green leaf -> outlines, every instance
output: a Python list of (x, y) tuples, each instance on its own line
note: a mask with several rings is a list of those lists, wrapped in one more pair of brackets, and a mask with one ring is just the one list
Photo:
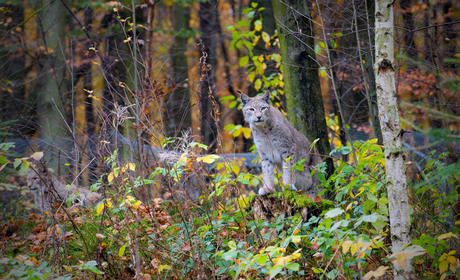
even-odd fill
[(266, 256), (268, 255), (264, 255), (260, 256), (257, 260), (257, 263), (261, 266), (265, 265), (266, 262), (268, 257)]
[(318, 138), (314, 140), (310, 146), (311, 149), (320, 139)]
[(96, 261), (88, 261), (88, 262), (80, 266), (84, 270), (89, 270), (97, 274), (104, 274), (104, 272), (103, 272), (96, 267), (97, 263)]
[(127, 245), (126, 243), (125, 245), (124, 245), (119, 249), (118, 256), (121, 257), (124, 255)]
[(249, 60), (249, 57), (248, 56), (244, 56), (240, 58), (239, 62), (239, 66), (242, 67), (243, 67), (248, 64)]
[(321, 47), (319, 45), (315, 45), (315, 53), (320, 54), (321, 54)]
[(22, 161), (23, 160), (15, 160), (14, 164), (13, 162), (14, 168), (15, 170), (20, 164), (21, 166)]
[(234, 128), (236, 126), (233, 124), (229, 124), (225, 126), (224, 125), (224, 130), (230, 130)]
[(233, 108), (238, 104), (237, 101), (233, 101), (229, 104), (229, 108), (232, 109)]
[(4, 164), (9, 162), (6, 157), (2, 156), (0, 156), (0, 164)]
[(221, 98), (220, 97), (221, 102), (223, 102), (235, 99), (235, 96), (233, 95), (227, 95), (229, 96), (225, 96)]
[(237, 249), (236, 242), (232, 240), (230, 241), (229, 241), (227, 245), (230, 246), (228, 247), (234, 250), (235, 250)]
[(332, 218), (340, 215), (345, 211), (339, 208), (334, 208), (336, 209), (333, 209), (327, 212), (325, 215), (326, 218)]
[(257, 31), (261, 31), (262, 29), (262, 22), (260, 20), (256, 20), (254, 23), (254, 29)]
[(244, 26), (248, 25), (248, 21), (246, 20), (243, 20), (239, 21), (237, 25), (239, 29), (240, 28)]
[(333, 49), (337, 48), (337, 42), (336, 44), (335, 40), (331, 39), (331, 45)]
[(279, 266), (275, 267), (273, 267), (269, 272), (270, 277), (273, 278), (282, 271), (283, 267)]
[(254, 9), (255, 8), (258, 6), (258, 3), (256, 2), (252, 2), (251, 5)]
[(25, 160), (24, 160), (21, 165), (21, 169), (26, 172), (28, 172), (29, 164), (29, 162)]
[(208, 149), (208, 146), (204, 144), (196, 142), (193, 142), (188, 145), (191, 147), (199, 146), (199, 147), (204, 149)]
[(286, 269), (287, 268), (294, 271), (299, 271), (300, 265), (297, 263), (288, 263), (290, 264), (286, 265)]

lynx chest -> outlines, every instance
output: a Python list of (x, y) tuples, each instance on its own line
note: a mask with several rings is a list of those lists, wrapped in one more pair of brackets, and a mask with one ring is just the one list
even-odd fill
[(289, 139), (289, 134), (283, 133), (274, 127), (268, 126), (259, 128), (257, 127), (251, 126), (252, 131), (255, 145), (260, 156), (261, 160), (269, 160), (277, 165), (281, 165), (285, 163), (286, 158), (290, 156), (290, 148), (293, 143)]

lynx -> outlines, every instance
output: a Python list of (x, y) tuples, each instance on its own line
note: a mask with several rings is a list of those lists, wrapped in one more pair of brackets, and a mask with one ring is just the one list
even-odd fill
[[(319, 191), (314, 189), (320, 183), (316, 173), (312, 178), (310, 175), (311, 168), (318, 164), (322, 161), (315, 149), (310, 149), (311, 142), (303, 135), (296, 130), (293, 126), (282, 114), (279, 110), (269, 104), (269, 92), (259, 97), (251, 98), (242, 93), (240, 97), (243, 108), (242, 108), (245, 120), (250, 126), (255, 144), (261, 160), (264, 183), (263, 187), (259, 189), (259, 195), (266, 195), (274, 192), (274, 171), (275, 165), (282, 171), (283, 177), (283, 185), (289, 185), (292, 190), (299, 189), (313, 196), (317, 195)], [(307, 159), (304, 163), (304, 171), (295, 170), (291, 171), (292, 166), (301, 159)]]
[(34, 196), (34, 202), (42, 212), (51, 211), (51, 203), (56, 201), (61, 203), (73, 195), (76, 197), (72, 200), (85, 206), (91, 205), (96, 203), (102, 199), (102, 197), (99, 193), (93, 192), (86, 188), (68, 187), (60, 182), (57, 177), (53, 175), (46, 169), (42, 169), (41, 167), (35, 166), (29, 170), (29, 174), (27, 178), (27, 186)]

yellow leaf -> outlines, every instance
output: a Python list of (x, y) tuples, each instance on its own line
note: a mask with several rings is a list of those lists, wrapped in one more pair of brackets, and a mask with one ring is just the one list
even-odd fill
[(251, 131), (250, 128), (244, 128), (243, 133), (244, 137), (247, 139), (249, 139), (251, 135)]
[(386, 270), (390, 269), (389, 268), (388, 266), (380, 266), (377, 270), (373, 271), (369, 271), (363, 278), (363, 280), (367, 280), (372, 278), (373, 277), (378, 278), (383, 275), (385, 274)]
[(100, 65), (98, 63), (91, 59), (92, 63), (96, 65)]
[(440, 262), (439, 266), (440, 272), (441, 274), (445, 272), (448, 268), (448, 263), (445, 259), (445, 261)]
[(255, 31), (260, 31), (262, 28), (262, 22), (260, 20), (256, 20), (254, 23), (254, 27)]
[(204, 157), (200, 157), (196, 159), (198, 161), (196, 162), (212, 163), (216, 160), (220, 158), (220, 156), (216, 155), (208, 155)]
[(349, 240), (345, 241), (342, 244), (342, 251), (344, 254), (348, 252), (348, 251), (353, 244), (353, 242)]
[(270, 41), (270, 37), (268, 33), (266, 32), (262, 32), (262, 37), (263, 41), (268, 42)]
[(72, 272), (73, 270), (71, 266), (63, 265), (63, 268), (68, 272)]
[(128, 166), (131, 171), (135, 171), (135, 163), (129, 163)]
[(44, 153), (42, 152), (37, 152), (33, 153), (30, 157), (35, 160), (38, 161), (43, 157)]
[(170, 268), (170, 266), (168, 265), (160, 265), (158, 270), (161, 274), (162, 270), (166, 269), (167, 270), (171, 269)]
[(89, 93), (88, 97), (92, 97), (94, 99), (98, 101), (100, 101), (100, 98), (94, 96), (90, 94)]
[(255, 87), (256, 91), (259, 91), (262, 85), (262, 81), (261, 79), (257, 79), (254, 84), (254, 89)]
[(97, 215), (100, 215), (102, 211), (104, 208), (104, 203), (101, 203), (101, 204), (97, 206), (96, 211)]
[(63, 164), (66, 166), (70, 166), (70, 164), (68, 163)]
[(448, 232), (450, 233), (442, 234), (436, 239), (441, 240), (448, 238), (452, 238), (453, 237), (458, 238), (458, 236), (457, 235), (452, 233), (453, 232)]
[(127, 38), (127, 39), (123, 41), (125, 43), (130, 42), (132, 38), (130, 37)]
[(297, 229), (294, 230), (293, 235), (295, 235), (301, 231), (297, 228)]
[(235, 174), (239, 174), (240, 170), (240, 167), (238, 165), (234, 164), (232, 166), (232, 170)]
[(114, 178), (114, 175), (112, 171), (108, 176), (107, 178), (108, 182), (112, 182)]

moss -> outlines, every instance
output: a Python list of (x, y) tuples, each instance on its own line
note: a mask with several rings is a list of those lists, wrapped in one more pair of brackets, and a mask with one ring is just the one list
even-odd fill
[(304, 207), (311, 208), (316, 207), (320, 209), (320, 211), (327, 210), (335, 207), (334, 203), (331, 201), (322, 199), (321, 201), (317, 203), (312, 200), (314, 199), (307, 195), (302, 193), (298, 193), (294, 191), (287, 190), (283, 192), (280, 192), (269, 195), (269, 197), (280, 199), (285, 199), (289, 202), (288, 203), (300, 208)]

